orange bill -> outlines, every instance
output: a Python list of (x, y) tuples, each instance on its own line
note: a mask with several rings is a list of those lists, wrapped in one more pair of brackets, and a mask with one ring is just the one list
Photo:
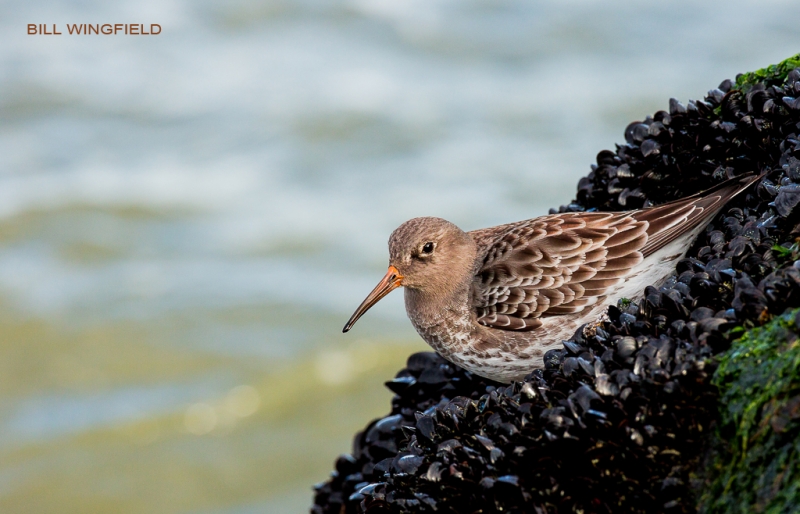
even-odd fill
[(361, 316), (365, 313), (377, 302), (393, 290), (402, 285), (402, 279), (404, 278), (394, 266), (389, 266), (387, 273), (379, 283), (359, 306), (346, 324), (343, 329), (343, 333), (348, 332)]

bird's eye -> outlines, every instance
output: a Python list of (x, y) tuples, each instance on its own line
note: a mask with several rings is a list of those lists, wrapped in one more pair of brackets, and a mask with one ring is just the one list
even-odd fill
[(423, 245), (422, 249), (422, 253), (425, 254), (430, 254), (433, 252), (434, 248), (434, 243), (432, 242), (428, 242)]

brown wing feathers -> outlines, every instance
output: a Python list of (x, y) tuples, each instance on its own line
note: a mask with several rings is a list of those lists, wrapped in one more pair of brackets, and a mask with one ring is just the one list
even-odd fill
[(522, 331), (534, 329), (542, 325), (541, 318), (578, 312), (603, 300), (609, 288), (621, 282), (632, 268), (646, 257), (700, 224), (716, 212), (732, 197), (759, 177), (751, 177), (728, 180), (707, 192), (663, 205), (638, 211), (618, 213), (564, 213), (473, 232), (473, 238), (486, 252), (473, 284), (474, 303), (479, 323), (496, 328)]
[(639, 220), (648, 222), (650, 226), (648, 230), (649, 239), (642, 251), (645, 257), (664, 247), (681, 235), (702, 224), (722, 208), (732, 197), (741, 192), (761, 176), (751, 175), (728, 180), (705, 192), (659, 206), (633, 212), (633, 216)]
[(638, 250), (646, 241), (646, 224), (621, 213), (574, 213), (549, 216), (525, 222), (512, 227), (506, 226), (485, 258), (475, 281), (475, 297), (479, 323), (489, 326), (511, 330), (531, 330), (541, 325), (541, 317), (578, 312), (588, 306), (596, 303), (604, 290), (620, 281), (629, 267), (641, 261), (642, 255)]

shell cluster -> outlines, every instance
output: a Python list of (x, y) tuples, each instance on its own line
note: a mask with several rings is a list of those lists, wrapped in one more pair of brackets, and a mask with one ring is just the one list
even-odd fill
[(718, 355), (730, 348), (731, 341), (748, 328), (762, 325), (800, 301), (800, 67), (784, 73), (727, 80), (702, 99), (684, 104), (670, 99), (669, 110), (630, 124), (625, 131), (625, 144), (600, 152), (590, 174), (579, 182), (576, 200), (558, 211), (623, 210), (658, 204), (701, 191), (719, 182), (744, 173), (765, 173), (763, 180), (729, 204), (704, 231), (677, 267), (675, 275), (660, 288), (648, 287), (639, 303), (621, 299), (601, 325), (581, 330), (560, 349), (547, 352), (544, 369), (534, 371), (524, 381), (506, 386), (477, 377), (430, 353), (415, 354), (387, 386), (395, 393), (390, 416), (374, 421), (355, 437), (353, 453), (339, 457), (330, 480), (317, 486), (312, 513), (499, 512), (695, 512), (700, 484), (697, 479), (717, 418), (719, 394), (712, 382)]

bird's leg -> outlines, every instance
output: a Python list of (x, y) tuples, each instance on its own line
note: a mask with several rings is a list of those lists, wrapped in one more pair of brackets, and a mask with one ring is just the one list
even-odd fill
[(584, 327), (582, 333), (584, 337), (588, 338), (596, 336), (597, 329), (610, 320), (607, 314), (607, 309), (604, 309), (599, 315), (594, 322), (587, 323)]

